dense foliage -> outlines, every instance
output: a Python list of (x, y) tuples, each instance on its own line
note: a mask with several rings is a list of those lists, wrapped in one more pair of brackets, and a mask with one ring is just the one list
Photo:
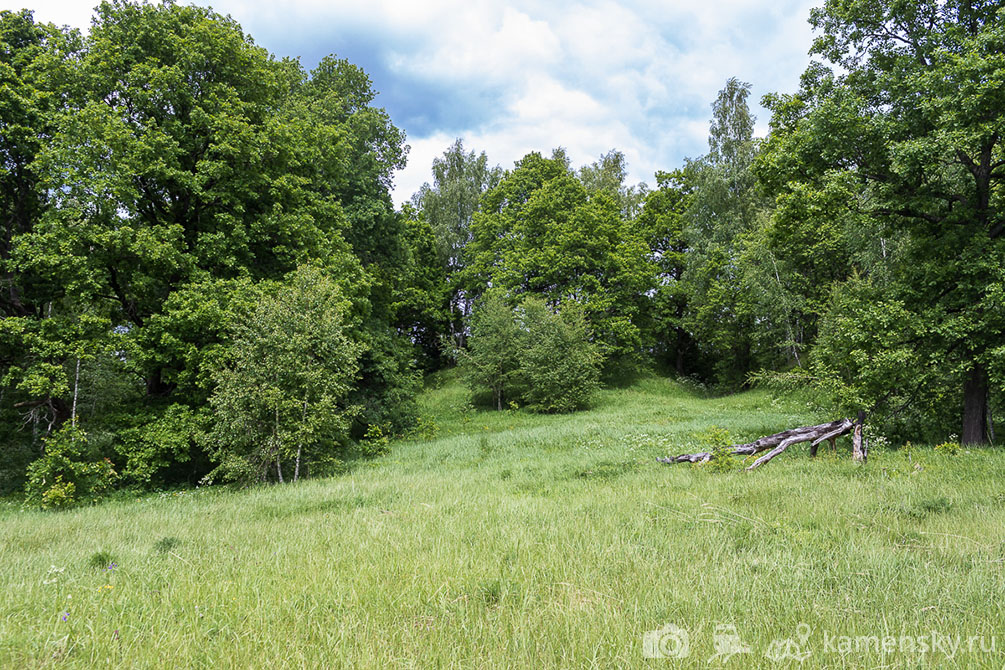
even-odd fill
[(155, 487), (214, 480), (279, 481), (332, 470), (367, 436), (401, 433), (415, 420), (414, 397), (423, 373), (459, 362), (473, 394), (500, 409), (516, 404), (547, 413), (583, 408), (601, 380), (650, 364), (725, 391), (762, 380), (801, 390), (829, 411), (860, 415), (898, 439), (943, 439), (958, 432), (964, 445), (994, 441), (994, 417), (1005, 401), (1005, 148), (1005, 8), (962, 0), (829, 0), (810, 17), (818, 36), (798, 92), (764, 97), (772, 115), (768, 137), (755, 138), (747, 83), (729, 78), (712, 105), (708, 153), (657, 175), (655, 187), (627, 184), (625, 155), (615, 149), (577, 170), (562, 149), (529, 153), (506, 171), (456, 140), (432, 166), (433, 179), (396, 212), (389, 191), (408, 149), (361, 68), (331, 55), (308, 72), (295, 60), (274, 58), (229, 18), (199, 6), (103, 1), (88, 35), (35, 22), (30, 12), (0, 12), (0, 471), (0, 491), (26, 489), (32, 503), (54, 508), (101, 495), (116, 486)]
[[(259, 47), (230, 19), (196, 6), (102, 2), (87, 37), (36, 24), (28, 12), (2, 14), (4, 69), (3, 272), (2, 328), (4, 487), (17, 486), (31, 460), (52, 457), (56, 443), (71, 462), (113, 462), (124, 484), (147, 486), (197, 481), (219, 467), (238, 473), (237, 460), (257, 472), (265, 453), (273, 461), (302, 452), (318, 462), (337, 458), (374, 423), (396, 431), (409, 424), (416, 381), (412, 345), (395, 319), (416, 307), (402, 281), (415, 274), (406, 223), (390, 202), (392, 172), (404, 165), (404, 136), (372, 102), (374, 95), (367, 75), (346, 61), (329, 56), (310, 72)], [(257, 421), (265, 404), (283, 419), (264, 443)], [(318, 342), (296, 334), (318, 328), (325, 334)], [(32, 490), (52, 484), (52, 478), (32, 477)], [(65, 424), (79, 426), (80, 437), (63, 437)], [(287, 405), (307, 403), (295, 422)], [(310, 292), (303, 284), (310, 264)]]
[(599, 389), (600, 373), (603, 357), (599, 345), (591, 340), (591, 331), (582, 308), (574, 301), (556, 309), (549, 308), (542, 298), (526, 294), (512, 306), (500, 291), (492, 290), (473, 311), (468, 349), (459, 351), (462, 376), (475, 396), (489, 395), (490, 404), (498, 409), (524, 405), (537, 412), (568, 412), (587, 407), (594, 393)]

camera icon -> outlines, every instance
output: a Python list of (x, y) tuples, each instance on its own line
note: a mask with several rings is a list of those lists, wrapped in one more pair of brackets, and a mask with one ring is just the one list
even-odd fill
[(645, 632), (643, 636), (643, 658), (686, 658), (690, 653), (690, 642), (688, 632), (674, 624), (668, 624), (659, 629)]

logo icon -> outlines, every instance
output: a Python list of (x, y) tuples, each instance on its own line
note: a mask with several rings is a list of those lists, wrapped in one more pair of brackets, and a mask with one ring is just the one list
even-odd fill
[(668, 624), (659, 629), (646, 632), (643, 636), (643, 657), (648, 658), (686, 658), (690, 653), (690, 644), (689, 635), (687, 631), (673, 624)]
[(802, 649), (809, 637), (811, 630), (809, 625), (805, 623), (799, 623), (796, 628), (796, 635), (798, 642), (792, 638), (776, 639), (771, 642), (767, 651), (764, 656), (772, 661), (779, 662), (787, 660), (792, 660), (801, 663), (811, 655), (811, 651)]
[(751, 648), (743, 642), (738, 633), (734, 624), (728, 623), (726, 624), (717, 624), (713, 639), (713, 644), (716, 652), (709, 660), (710, 663), (718, 658), (723, 664), (737, 654), (751, 653)]

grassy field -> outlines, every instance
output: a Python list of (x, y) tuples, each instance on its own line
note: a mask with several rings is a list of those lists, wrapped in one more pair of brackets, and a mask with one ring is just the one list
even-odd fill
[[(390, 453), (336, 478), (241, 491), (201, 489), (59, 513), (25, 512), (11, 505), (0, 512), (0, 668), (381, 668), (800, 667), (804, 668), (1001, 667), (1005, 656), (1005, 485), (1005, 453), (992, 450), (948, 456), (925, 449), (873, 453), (866, 467), (851, 463), (847, 451), (810, 460), (801, 444), (754, 473), (712, 472), (706, 467), (658, 465), (654, 457), (689, 450), (713, 424), (740, 440), (822, 418), (760, 392), (707, 400), (670, 381), (652, 379), (603, 393), (593, 411), (558, 417), (470, 410), (462, 389), (447, 379), (423, 396), (423, 417), (437, 425), (435, 438), (391, 443)], [(669, 659), (645, 659), (647, 630), (662, 652), (688, 655)]]

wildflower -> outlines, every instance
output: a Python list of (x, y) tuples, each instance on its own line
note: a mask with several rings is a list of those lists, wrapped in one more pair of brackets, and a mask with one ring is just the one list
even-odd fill
[(68, 619), (69, 617), (69, 613), (70, 612), (66, 611), (62, 614), (61, 620), (65, 623)]
[(118, 567), (116, 562), (112, 562), (106, 569), (106, 571), (110, 571), (115, 569)]

